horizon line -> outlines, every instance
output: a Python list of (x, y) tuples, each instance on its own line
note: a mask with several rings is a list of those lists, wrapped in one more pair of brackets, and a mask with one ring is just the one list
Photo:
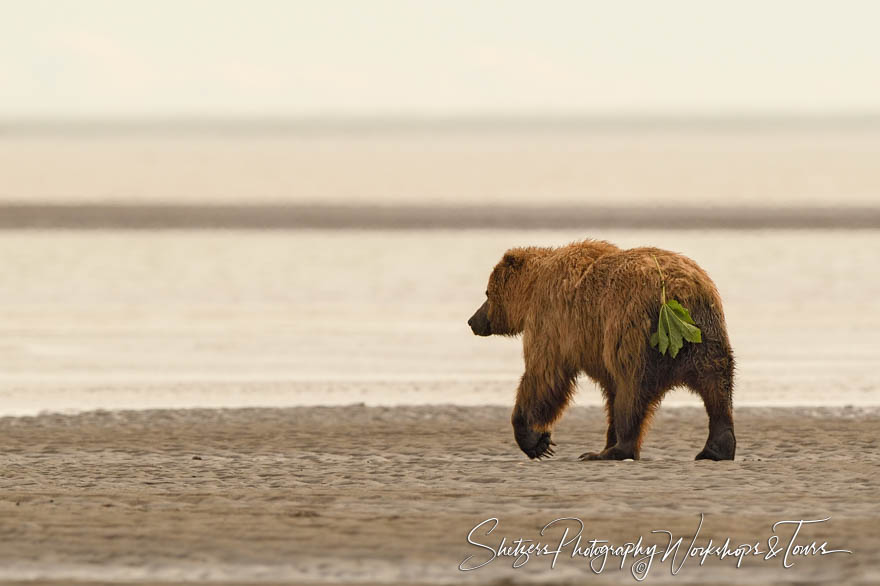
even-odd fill
[(367, 230), (554, 229), (618, 229), (622, 228), (667, 230), (722, 229), (756, 230), (765, 229), (880, 229), (880, 207), (778, 207), (743, 206), (719, 207), (678, 206), (665, 207), (625, 206), (556, 205), (539, 207), (483, 205), (396, 205), (256, 204), (179, 205), (171, 204), (85, 204), (13, 203), (0, 203), (0, 230), (50, 230), (55, 229), (88, 230), (118, 229), (123, 230), (210, 230), (214, 229), (243, 230), (358, 229)]
[(261, 133), (333, 132), (479, 130), (485, 131), (528, 130), (612, 131), (617, 130), (786, 130), (836, 128), (859, 129), (880, 129), (880, 112), (829, 112), (797, 113), (768, 111), (737, 113), (647, 113), (637, 114), (619, 113), (505, 114), (471, 113), (441, 115), (421, 114), (382, 115), (371, 114), (270, 115), (238, 115), (216, 116), (190, 115), (79, 117), (75, 116), (17, 117), (0, 116), (0, 137), (18, 135), (68, 133), (76, 134), (159, 133), (173, 132), (188, 133)]

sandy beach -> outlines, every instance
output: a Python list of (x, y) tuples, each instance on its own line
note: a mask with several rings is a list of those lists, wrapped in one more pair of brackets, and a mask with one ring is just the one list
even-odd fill
[[(873, 583), (880, 579), (880, 458), (877, 447), (880, 413), (875, 409), (743, 408), (737, 414), (739, 449), (735, 463), (693, 462), (705, 438), (705, 415), (697, 409), (662, 409), (649, 434), (640, 462), (578, 462), (577, 455), (600, 444), (603, 432), (601, 410), (581, 407), (568, 412), (556, 430), (557, 458), (539, 462), (527, 461), (512, 441), (506, 408), (445, 406), (382, 408), (350, 406), (274, 409), (123, 411), (1, 419), (2, 473), (0, 500), (0, 579), (47, 583), (74, 580), (176, 582), (279, 582), (353, 584), (550, 583), (633, 582), (631, 562), (613, 558), (599, 575), (592, 574), (585, 559), (563, 554), (552, 570), (548, 556), (537, 556), (515, 570), (512, 558), (499, 558), (477, 570), (462, 573), (457, 567), (470, 555), (477, 562), (492, 558), (486, 549), (467, 544), (468, 531), (492, 516), (500, 521), (494, 534), (478, 537), (484, 545), (497, 545), (502, 537), (538, 539), (541, 527), (562, 516), (582, 519), (585, 536), (621, 544), (643, 537), (649, 542), (664, 543), (652, 530), (667, 530), (689, 543), (705, 513), (697, 544), (731, 538), (731, 543), (766, 543), (777, 520), (831, 519), (802, 529), (795, 543), (828, 542), (828, 548), (853, 552), (791, 557), (788, 570), (780, 558), (747, 557), (738, 570), (735, 558), (686, 561), (673, 577), (669, 559), (650, 568), (649, 582), (807, 583), (833, 579), (836, 583)], [(779, 527), (780, 542), (787, 544), (793, 531)], [(546, 533), (557, 543), (562, 531)]]

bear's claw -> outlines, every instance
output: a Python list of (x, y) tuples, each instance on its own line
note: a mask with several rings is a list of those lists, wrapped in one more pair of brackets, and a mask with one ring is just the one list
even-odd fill
[(531, 459), (541, 459), (547, 457), (552, 457), (555, 453), (552, 447), (556, 445), (551, 439), (551, 433), (548, 431), (540, 431), (533, 428), (522, 414), (517, 408), (514, 413), (512, 420), (515, 440), (522, 451)]
[(537, 432), (529, 429), (527, 432), (515, 435), (517, 442), (522, 451), (531, 459), (541, 459), (555, 455), (555, 451), (553, 448), (556, 444), (551, 441), (551, 434), (548, 432)]
[(524, 450), (527, 455), (532, 459), (542, 459), (546, 457), (551, 457), (555, 455), (555, 451), (552, 446), (556, 445), (550, 438), (550, 433), (546, 432), (543, 432), (540, 437), (537, 443), (532, 450)]
[(622, 448), (618, 446), (613, 446), (603, 450), (600, 452), (589, 452), (582, 454), (578, 460), (585, 461), (610, 460), (623, 460), (630, 459), (637, 460), (639, 459), (637, 454), (631, 450)]
[(710, 437), (702, 451), (696, 456), (695, 460), (700, 460), (705, 459), (717, 461), (726, 460), (735, 460), (736, 441), (732, 429), (724, 429)]

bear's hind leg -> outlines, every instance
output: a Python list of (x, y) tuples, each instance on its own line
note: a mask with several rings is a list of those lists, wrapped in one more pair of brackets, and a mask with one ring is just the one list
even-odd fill
[(711, 381), (701, 381), (695, 390), (701, 395), (709, 418), (709, 435), (704, 448), (694, 459), (727, 460), (733, 460), (735, 456), (736, 444), (732, 412), (732, 371), (719, 376)]

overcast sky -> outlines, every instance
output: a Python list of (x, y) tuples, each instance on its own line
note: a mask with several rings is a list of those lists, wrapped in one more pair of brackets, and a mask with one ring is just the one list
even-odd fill
[(533, 114), (614, 114), (880, 112), (880, 2), (736, 1), (571, 2), (440, 0), (434, 2), (377, 0), (247, 1), (0, 0), (0, 117), (243, 116)]

